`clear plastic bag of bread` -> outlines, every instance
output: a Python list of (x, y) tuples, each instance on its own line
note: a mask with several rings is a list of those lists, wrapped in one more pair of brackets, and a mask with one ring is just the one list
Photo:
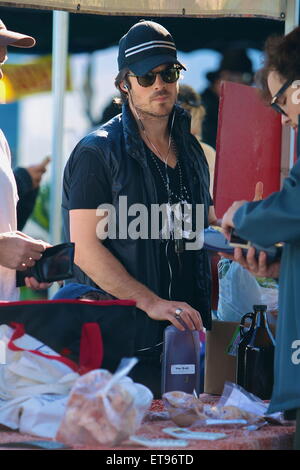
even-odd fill
[(194, 393), (194, 395), (179, 391), (165, 392), (162, 397), (165, 409), (167, 410), (171, 418), (174, 423), (181, 427), (185, 427), (189, 426), (193, 424), (197, 421), (206, 419), (206, 417), (203, 413), (203, 408), (204, 404)]
[(124, 440), (136, 433), (146, 412), (150, 406), (153, 398), (151, 391), (143, 385), (134, 383), (131, 379), (125, 376), (137, 362), (136, 357), (122, 360), (117, 372), (113, 376), (109, 371), (100, 369), (92, 371), (80, 377), (72, 388), (64, 417), (57, 432), (56, 439), (66, 444), (83, 446), (100, 445), (117, 446)]
[(197, 397), (196, 393), (193, 395), (178, 391), (168, 392), (163, 395), (163, 400), (165, 408), (168, 412), (172, 421), (180, 427), (197, 426), (213, 426), (224, 425), (228, 426), (259, 425), (265, 422), (278, 423), (282, 423), (282, 413), (277, 413), (270, 415), (267, 414), (268, 404), (264, 402), (238, 385), (230, 382), (226, 382), (224, 388), (223, 393), (219, 401), (216, 405), (205, 403), (205, 397)]
[(223, 393), (217, 405), (213, 406), (204, 405), (203, 411), (208, 418), (215, 419), (226, 420), (243, 419), (249, 424), (258, 424), (265, 421), (280, 424), (283, 420), (283, 414), (281, 413), (268, 414), (268, 404), (256, 396), (247, 391), (242, 387), (236, 384), (229, 382), (225, 382)]
[(228, 425), (237, 427), (250, 423), (258, 422), (262, 419), (256, 415), (253, 415), (235, 406), (225, 406), (206, 404), (204, 399), (182, 392), (176, 391), (174, 392), (169, 392), (163, 395), (165, 407), (169, 413), (171, 420), (180, 427), (198, 426), (209, 426)]

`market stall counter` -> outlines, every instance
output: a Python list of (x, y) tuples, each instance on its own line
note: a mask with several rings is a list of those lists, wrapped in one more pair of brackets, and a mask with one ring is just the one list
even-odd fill
[[(177, 450), (185, 451), (196, 450), (292, 450), (293, 446), (293, 437), (295, 430), (294, 422), (286, 422), (282, 425), (266, 425), (259, 429), (252, 431), (240, 428), (219, 426), (205, 426), (205, 429), (201, 427), (193, 426), (188, 429), (195, 431), (221, 433), (226, 434), (226, 438), (212, 441), (200, 440), (189, 440), (187, 447), (182, 447), (176, 446), (176, 439), (174, 439), (174, 447), (168, 448), (170, 451)], [(150, 441), (154, 439), (172, 439), (162, 429), (176, 427), (175, 423), (168, 418), (162, 400), (154, 400), (150, 410), (145, 416), (141, 426), (136, 433), (137, 437), (147, 437)], [(0, 445), (2, 450), (9, 449), (19, 449), (25, 447), (18, 447), (17, 443), (22, 442), (39, 441), (42, 439), (31, 435), (13, 432), (7, 428), (2, 427), (0, 430)], [(167, 450), (163, 447), (148, 447), (142, 446), (127, 440), (117, 447), (97, 446), (69, 446), (74, 450), (124, 450), (128, 451), (135, 450)], [(200, 398), (209, 404), (214, 404), (218, 402), (219, 397), (202, 394)], [(49, 442), (49, 440), (43, 439), (43, 441)]]

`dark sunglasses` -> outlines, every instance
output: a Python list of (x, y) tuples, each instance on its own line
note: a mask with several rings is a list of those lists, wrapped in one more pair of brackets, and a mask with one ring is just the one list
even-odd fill
[(144, 87), (148, 87), (153, 85), (155, 83), (157, 74), (158, 75), (160, 75), (162, 79), (165, 83), (173, 83), (177, 81), (179, 79), (180, 75), (180, 67), (176, 67), (174, 66), (158, 72), (148, 72), (147, 74), (140, 76), (133, 74), (128, 73), (128, 76), (135, 77), (136, 77), (138, 82), (140, 86)]
[(287, 116), (286, 112), (282, 109), (280, 105), (276, 102), (279, 97), (283, 95), (283, 94), (287, 89), (293, 82), (295, 80), (291, 80), (291, 79), (287, 81), (283, 84), (283, 85), (279, 90), (272, 98), (270, 106), (277, 112), (284, 115), (285, 116)]

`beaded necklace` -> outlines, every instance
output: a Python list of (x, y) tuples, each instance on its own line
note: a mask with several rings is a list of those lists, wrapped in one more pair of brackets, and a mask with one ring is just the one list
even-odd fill
[[(184, 203), (189, 199), (189, 195), (186, 187), (183, 183), (183, 179), (182, 170), (180, 162), (176, 154), (177, 163), (174, 170), (178, 169), (179, 179), (179, 194), (174, 193), (170, 188), (170, 182), (168, 173), (168, 169), (166, 167), (166, 177), (164, 177), (163, 173), (157, 160), (157, 158), (151, 150), (150, 153), (151, 157), (160, 176), (166, 190), (168, 198), (168, 203), (173, 204), (177, 202)], [(172, 146), (174, 145), (173, 149), (175, 154), (177, 153), (175, 145), (172, 140)]]

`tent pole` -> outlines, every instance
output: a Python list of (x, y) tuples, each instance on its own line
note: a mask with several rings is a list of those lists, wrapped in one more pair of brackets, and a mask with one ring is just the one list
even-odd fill
[(52, 138), (52, 168), (50, 198), (50, 242), (54, 245), (61, 242), (61, 204), (63, 160), (64, 114), (64, 96), (66, 85), (66, 76), (68, 48), (69, 13), (60, 11), (53, 11), (53, 40), (52, 73), (53, 115)]
[(61, 242), (61, 197), (63, 153), (64, 121), (64, 96), (66, 85), (66, 73), (68, 42), (69, 12), (53, 11), (53, 44), (52, 67), (53, 118), (52, 137), (52, 165), (51, 186), (50, 209), (50, 240), (53, 245)]
[(293, 29), (299, 25), (299, 0), (288, 0), (287, 2), (287, 6), (285, 24), (285, 34), (287, 34), (293, 30)]

